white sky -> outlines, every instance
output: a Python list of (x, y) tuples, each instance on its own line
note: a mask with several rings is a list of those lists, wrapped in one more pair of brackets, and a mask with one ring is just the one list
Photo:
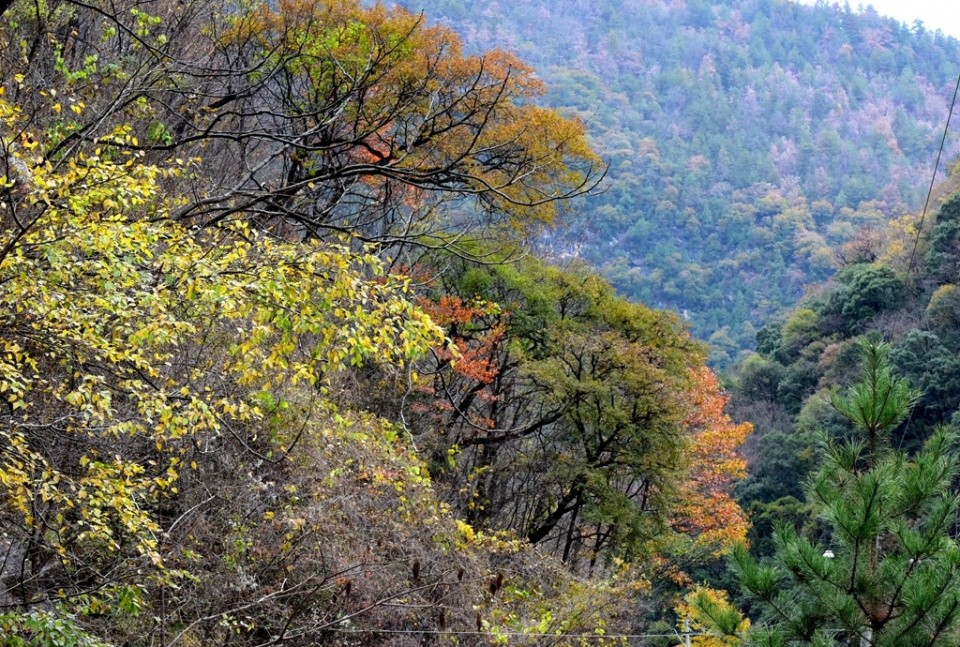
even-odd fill
[[(895, 18), (910, 25), (917, 19), (922, 20), (926, 28), (932, 31), (939, 29), (947, 34), (960, 38), (960, 0), (850, 0), (850, 6), (855, 9), (861, 4), (865, 7), (872, 4), (877, 13)], [(814, 0), (798, 0), (804, 4), (815, 4)], [(836, 0), (842, 5), (844, 0)], [(830, 0), (831, 5), (835, 0)]]

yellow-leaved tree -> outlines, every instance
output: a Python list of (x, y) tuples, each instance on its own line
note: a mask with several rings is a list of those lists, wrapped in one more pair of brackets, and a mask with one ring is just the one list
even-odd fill
[[(751, 623), (729, 600), (726, 592), (699, 585), (684, 598), (675, 609), (682, 623), (681, 630), (693, 634), (690, 644), (699, 647), (737, 647), (742, 644)], [(724, 631), (716, 631), (717, 627), (722, 627)]]
[(30, 131), (18, 109), (0, 97), (0, 134), (7, 171), (0, 179), (5, 195), (0, 233), (0, 388), (3, 399), (0, 433), (0, 510), (3, 604), (26, 607), (44, 600), (67, 599), (108, 600), (130, 585), (186, 575), (166, 568), (161, 520), (165, 499), (176, 494), (183, 474), (193, 469), (210, 440), (229, 433), (252, 445), (255, 438), (265, 461), (284, 455), (298, 439), (274, 422), (279, 413), (294, 405), (304, 410), (324, 402), (329, 384), (343, 368), (372, 360), (398, 368), (443, 340), (440, 329), (407, 299), (405, 280), (385, 274), (377, 258), (331, 243), (289, 243), (266, 236), (241, 223), (193, 231), (167, 217), (175, 203), (157, 191), (161, 179), (190, 171), (188, 163), (164, 168), (145, 163), (140, 152), (118, 153), (117, 146), (131, 137), (120, 128), (98, 145), (57, 165), (34, 154), (44, 146), (44, 133)]

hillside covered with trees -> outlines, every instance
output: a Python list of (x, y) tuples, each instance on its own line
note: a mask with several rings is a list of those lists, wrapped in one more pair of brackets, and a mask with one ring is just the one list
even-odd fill
[[(549, 86), (544, 102), (580, 115), (587, 121), (591, 143), (610, 167), (603, 192), (574, 207), (569, 226), (550, 240), (554, 256), (578, 255), (596, 267), (628, 298), (683, 313), (698, 337), (711, 340), (714, 361), (725, 364), (754, 345), (754, 334), (771, 316), (798, 301), (806, 286), (826, 280), (840, 266), (834, 249), (851, 239), (884, 228), (887, 220), (918, 209), (928, 184), (955, 82), (960, 43), (931, 26), (904, 25), (876, 13), (825, 2), (810, 7), (785, 0), (640, 0), (493, 2), (474, 3), (461, 0), (409, 0), (403, 4), (457, 30), (475, 51), (499, 48), (519, 54)], [(947, 159), (957, 151), (957, 136), (947, 139)]]
[(752, 474), (738, 487), (741, 502), (760, 511), (771, 505), (781, 513), (798, 512), (796, 505), (816, 456), (817, 434), (824, 429), (841, 436), (849, 431), (848, 423), (829, 404), (829, 393), (850, 383), (856, 367), (857, 341), (868, 335), (876, 335), (890, 343), (889, 364), (920, 393), (908, 419), (894, 431), (894, 446), (916, 451), (938, 426), (957, 424), (960, 405), (957, 388), (960, 373), (954, 291), (958, 273), (960, 197), (956, 175), (941, 187), (940, 207), (921, 224), (917, 216), (901, 218), (869, 240), (854, 240), (844, 248), (847, 262), (834, 279), (811, 293), (794, 309), (764, 326), (758, 333), (757, 353), (746, 359), (734, 374), (734, 407), (738, 416), (754, 421), (757, 432), (751, 442)]
[[(848, 150), (845, 115), (881, 101), (871, 91), (823, 108), (852, 174), (894, 187), (868, 202), (839, 174), (838, 193), (813, 193), (818, 174), (789, 176), (744, 163), (743, 221), (728, 230), (771, 236), (763, 252), (814, 236), (817, 247), (837, 242), (837, 276), (757, 332), (758, 351), (738, 365), (731, 399), (707, 364), (710, 347), (690, 332), (684, 315), (624, 297), (587, 262), (601, 251), (570, 253), (603, 226), (616, 237), (639, 222), (617, 223), (628, 158), (612, 156), (583, 110), (563, 111), (540, 77), (516, 52), (464, 46), (455, 30), (399, 6), (348, 0), (285, 0), (275, 3), (192, 0), (0, 0), (0, 445), (0, 645), (14, 647), (549, 645), (620, 645), (638, 638), (663, 647), (691, 638), (702, 647), (868, 640), (880, 646), (960, 643), (960, 549), (955, 538), (957, 442), (949, 427), (958, 409), (960, 208), (955, 175), (937, 198), (938, 217), (884, 219), (914, 199), (912, 159), (901, 149), (879, 170)], [(739, 212), (680, 191), (680, 181), (709, 182), (720, 157), (681, 160), (664, 144), (658, 168), (631, 181), (683, 213), (722, 218)], [(774, 287), (799, 271), (731, 257), (738, 274), (763, 276), (771, 303), (744, 306), (758, 318), (794, 298)], [(924, 150), (942, 78), (923, 77), (918, 112), (902, 112)], [(647, 20), (664, 20), (679, 7), (710, 35), (729, 7), (652, 4)], [(705, 228), (666, 219), (662, 241), (706, 253)], [(689, 100), (664, 79), (649, 109), (683, 114)], [(951, 52), (956, 42), (916, 30), (908, 37), (931, 57)], [(743, 598), (699, 585), (722, 581), (725, 555), (732, 555)], [(752, 34), (763, 15), (800, 15), (794, 6), (770, 2), (747, 14)], [(690, 259), (677, 252), (680, 264), (656, 281), (686, 276)], [(678, 148), (701, 137), (676, 121)], [(698, 76), (721, 75), (706, 52)], [(737, 350), (715, 334), (721, 354)], [(550, 260), (530, 253), (549, 244)], [(810, 225), (781, 237), (794, 221)]]
[(464, 55), (457, 36), (402, 9), (348, 2), (60, 2), (0, 2), (0, 526), (0, 641), (5, 645), (308, 645), (531, 644), (573, 644), (636, 631), (672, 605), (689, 572), (745, 538), (748, 523), (730, 493), (746, 467), (738, 448), (751, 429), (724, 414), (727, 398), (679, 315), (629, 302), (579, 261), (556, 267), (523, 252), (568, 200), (592, 191), (603, 170), (579, 120), (538, 105), (542, 82), (513, 54)]
[[(738, 365), (732, 376), (734, 417), (752, 421), (755, 432), (747, 443), (748, 475), (736, 487), (736, 498), (751, 517), (750, 549), (740, 548), (733, 565), (746, 596), (739, 599), (765, 627), (751, 634), (762, 645), (787, 637), (801, 643), (836, 639), (838, 635), (877, 645), (935, 644), (955, 642), (957, 595), (960, 590), (960, 557), (957, 553), (957, 426), (960, 421), (956, 287), (960, 256), (960, 189), (956, 172), (938, 189), (930, 215), (902, 217), (868, 239), (856, 239), (843, 247), (844, 265), (835, 278), (812, 291), (793, 309), (764, 326), (757, 334), (757, 351)], [(691, 603), (710, 631), (737, 641), (737, 610), (700, 592)]]

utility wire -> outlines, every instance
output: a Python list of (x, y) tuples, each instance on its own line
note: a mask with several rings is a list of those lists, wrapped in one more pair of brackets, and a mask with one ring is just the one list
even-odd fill
[(927, 211), (934, 187), (949, 128), (957, 97), (960, 90), (960, 75), (958, 75), (957, 81), (950, 106), (934, 168), (932, 177), (919, 222), (907, 272), (908, 278), (915, 266), (915, 258)]
[(596, 639), (600, 640), (613, 639), (625, 639), (674, 638), (688, 635), (692, 637), (708, 635), (700, 632), (683, 633), (679, 632), (667, 633), (633, 634), (569, 634), (479, 631), (473, 630), (447, 630), (427, 629), (423, 630), (405, 629), (351, 628), (329, 628), (328, 630), (340, 633), (361, 634), (437, 635), (454, 636), (501, 636), (523, 638), (543, 638), (566, 639)]

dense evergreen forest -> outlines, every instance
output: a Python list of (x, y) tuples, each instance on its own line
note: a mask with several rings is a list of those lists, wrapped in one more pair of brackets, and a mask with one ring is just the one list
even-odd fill
[[(580, 115), (589, 123), (590, 141), (610, 166), (603, 193), (578, 206), (570, 224), (553, 241), (555, 255), (577, 254), (599, 269), (628, 298), (683, 313), (697, 337), (711, 341), (714, 362), (722, 366), (753, 345), (755, 332), (773, 315), (796, 302), (806, 286), (827, 279), (838, 268), (834, 249), (851, 238), (884, 229), (886, 221), (919, 208), (930, 178), (955, 82), (960, 43), (930, 26), (908, 25), (840, 2), (805, 6), (784, 0), (535, 0), (524, 2), (445, 0), (408, 0), (402, 4), (456, 29), (475, 50), (499, 48), (518, 53), (548, 85), (545, 103)], [(947, 153), (956, 153), (960, 138), (949, 136)]]
[(745, 360), (732, 375), (735, 395), (733, 405), (738, 415), (755, 421), (757, 432), (750, 444), (752, 474), (738, 485), (740, 501), (754, 510), (755, 546), (764, 543), (760, 536), (771, 529), (756, 520), (770, 518), (766, 513), (801, 514), (802, 484), (816, 462), (817, 435), (825, 429), (838, 436), (849, 432), (848, 422), (829, 404), (829, 393), (848, 384), (856, 362), (856, 340), (873, 333), (890, 342), (890, 363), (920, 394), (908, 420), (896, 429), (894, 445), (915, 452), (938, 426), (955, 425), (960, 419), (960, 338), (960, 320), (954, 310), (960, 240), (958, 177), (952, 177), (940, 188), (942, 204), (930, 216), (920, 232), (918, 218), (892, 223), (884, 236), (868, 241), (853, 241), (846, 246), (847, 263), (835, 278), (804, 298), (796, 308), (766, 324), (758, 333), (757, 353)]
[[(929, 217), (911, 215), (941, 116), (957, 41), (865, 13), (776, 2), (576, 3), (560, 6), (442, 3), (434, 18), (391, 4), (325, 0), (235, 3), (231, 0), (0, 0), (0, 647), (552, 645), (960, 645), (960, 545), (956, 542), (960, 352), (960, 181), (955, 174), (939, 187)], [(531, 19), (554, 40), (539, 46), (519, 19)], [(708, 364), (710, 354), (730, 369), (726, 389)], [(562, 68), (556, 61), (573, 53), (584, 66)], [(692, 127), (713, 120), (726, 134)]]
[[(917, 603), (937, 605), (944, 599), (930, 593), (940, 586), (949, 606), (956, 604), (958, 510), (955, 431), (960, 420), (960, 357), (957, 283), (960, 258), (960, 182), (955, 175), (939, 188), (938, 206), (925, 223), (917, 216), (892, 223), (874, 239), (853, 241), (844, 247), (844, 265), (834, 279), (808, 294), (797, 307), (767, 324), (757, 334), (757, 351), (738, 366), (733, 377), (733, 415), (753, 420), (755, 433), (746, 446), (750, 474), (737, 485), (737, 499), (751, 517), (750, 553), (737, 554), (736, 571), (760, 608), (781, 609), (785, 599), (769, 587), (770, 577), (788, 583), (795, 601), (786, 615), (766, 614), (777, 627), (774, 633), (806, 644), (838, 625), (871, 641), (863, 644), (936, 644), (937, 629), (927, 624), (921, 635), (910, 635), (896, 614), (911, 618)], [(864, 577), (855, 588), (837, 591), (835, 566), (820, 555), (833, 552), (869, 556), (871, 570), (840, 562), (840, 572)], [(868, 385), (887, 384), (880, 398), (866, 397), (872, 389), (856, 384), (866, 345), (876, 368)], [(881, 604), (898, 613), (851, 614), (849, 604)], [(773, 556), (793, 574), (766, 572), (753, 559), (770, 560)], [(953, 610), (939, 606), (934, 615), (955, 623)], [(809, 622), (807, 635), (796, 634), (800, 620)], [(874, 404), (900, 402), (887, 413)], [(812, 610), (826, 601), (831, 605), (827, 613)], [(917, 568), (928, 559), (935, 569)]]

